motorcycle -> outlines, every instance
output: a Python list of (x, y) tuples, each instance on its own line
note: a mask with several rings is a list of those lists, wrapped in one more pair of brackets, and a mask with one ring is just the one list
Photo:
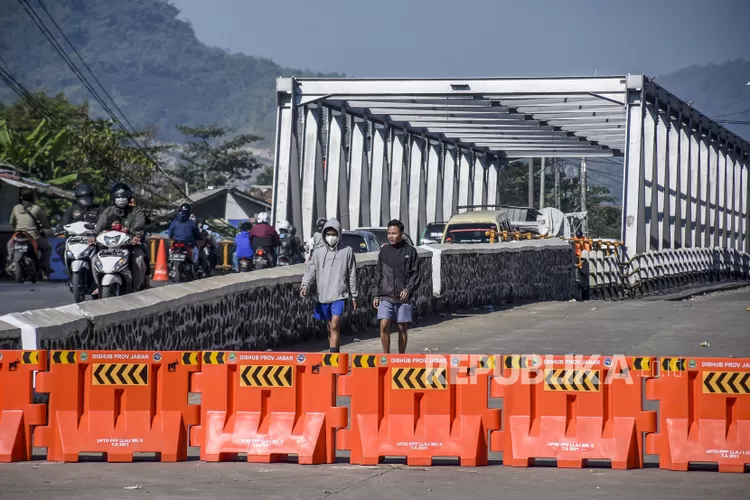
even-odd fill
[(14, 276), (17, 283), (23, 283), (28, 277), (32, 283), (36, 283), (41, 276), (41, 272), (39, 268), (39, 256), (37, 246), (35, 241), (28, 233), (20, 231), (13, 234), (12, 238), (13, 242), (13, 253), (10, 257), (6, 270), (10, 276)]
[(238, 259), (238, 267), (239, 267), (238, 271), (241, 272), (248, 272), (252, 271), (252, 262), (250, 258), (245, 257)]
[(254, 269), (259, 270), (268, 268), (272, 267), (272, 256), (266, 249), (262, 248), (255, 249), (253, 260)]
[(194, 263), (192, 261), (192, 250), (187, 244), (177, 241), (171, 245), (169, 253), (169, 276), (171, 281), (178, 283), (195, 279)]
[(99, 288), (101, 298), (105, 298), (125, 295), (132, 292), (132, 277), (129, 265), (131, 253), (130, 247), (132, 239), (126, 232), (112, 230), (100, 234), (95, 240), (101, 248), (92, 259), (94, 278)]
[(291, 243), (290, 238), (286, 237), (281, 237), (281, 245), (279, 249), (276, 265), (279, 266), (287, 266), (292, 265), (293, 255), (292, 257)]
[(69, 287), (74, 296), (74, 301), (78, 303), (83, 302), (87, 294), (92, 294), (96, 287), (91, 268), (91, 259), (96, 251), (96, 245), (90, 241), (94, 234), (95, 224), (81, 221), (65, 225), (64, 230), (68, 237), (65, 244), (65, 264), (70, 278)]

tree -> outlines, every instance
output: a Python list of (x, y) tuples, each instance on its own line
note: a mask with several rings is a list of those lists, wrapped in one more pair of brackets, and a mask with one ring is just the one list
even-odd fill
[(211, 186), (228, 186), (235, 182), (248, 179), (254, 171), (260, 167), (260, 163), (248, 148), (249, 145), (259, 140), (259, 137), (249, 134), (240, 134), (228, 139), (222, 139), (233, 131), (220, 125), (198, 127), (178, 126), (178, 130), (189, 138), (179, 155), (181, 161), (176, 170), (177, 175), (191, 191), (205, 189)]
[(274, 171), (273, 166), (270, 165), (263, 168), (263, 169), (256, 179), (256, 183), (259, 185), (272, 185), (273, 183)]
[(14, 133), (5, 119), (0, 119), (0, 161), (11, 164), (26, 174), (39, 177), (39, 172), (44, 171), (48, 174), (43, 177), (51, 184), (65, 184), (68, 177), (58, 177), (59, 170), (58, 161), (68, 141), (69, 134), (66, 129), (53, 133), (47, 126), (46, 118), (42, 120), (31, 133), (26, 136)]

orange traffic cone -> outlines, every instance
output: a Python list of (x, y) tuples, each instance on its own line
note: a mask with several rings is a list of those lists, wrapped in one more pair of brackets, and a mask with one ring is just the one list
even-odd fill
[(165, 240), (161, 239), (158, 250), (155, 269), (152, 281), (169, 281), (168, 275), (167, 254)]

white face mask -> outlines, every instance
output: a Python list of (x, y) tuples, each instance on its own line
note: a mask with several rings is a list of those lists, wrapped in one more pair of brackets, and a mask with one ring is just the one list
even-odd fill
[(336, 245), (338, 241), (338, 236), (332, 235), (327, 235), (325, 238), (325, 239), (328, 244), (328, 245), (332, 247)]

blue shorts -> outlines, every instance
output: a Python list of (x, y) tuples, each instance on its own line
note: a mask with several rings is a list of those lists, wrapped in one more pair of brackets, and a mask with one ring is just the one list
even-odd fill
[(379, 303), (377, 316), (378, 320), (396, 320), (396, 322), (400, 324), (412, 322), (412, 309), (410, 304), (393, 303), (382, 298)]
[(342, 316), (344, 310), (345, 300), (342, 299), (334, 302), (325, 304), (321, 303), (317, 303), (314, 310), (314, 318), (319, 320), (330, 321), (335, 316)]

